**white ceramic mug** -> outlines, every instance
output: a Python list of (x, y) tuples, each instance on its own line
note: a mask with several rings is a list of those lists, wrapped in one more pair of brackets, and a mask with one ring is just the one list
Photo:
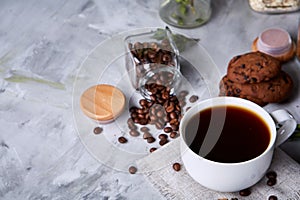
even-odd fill
[[(296, 122), (288, 112), (284, 110), (280, 110), (276, 111), (271, 115), (258, 105), (250, 101), (234, 97), (216, 97), (199, 102), (186, 112), (180, 123), (181, 143), (181, 156), (185, 167), (187, 171), (194, 180), (206, 187), (217, 191), (226, 192), (232, 192), (239, 191), (254, 185), (264, 176), (270, 165), (273, 155), (274, 148), (283, 142), (292, 134), (296, 127)], [(255, 158), (246, 161), (235, 163), (224, 163), (212, 161), (200, 156), (192, 151), (187, 144), (186, 137), (188, 133), (185, 132), (187, 123), (194, 115), (207, 108), (218, 106), (229, 106), (227, 105), (237, 106), (255, 112), (267, 125), (270, 132), (270, 140), (268, 146), (265, 151)], [(277, 132), (274, 121), (279, 120), (284, 124)]]

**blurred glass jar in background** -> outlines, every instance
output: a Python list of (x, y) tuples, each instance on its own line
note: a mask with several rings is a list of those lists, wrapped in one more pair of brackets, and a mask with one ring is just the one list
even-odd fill
[(192, 28), (200, 26), (207, 22), (210, 19), (211, 15), (211, 0), (161, 0), (160, 4), (159, 13), (160, 16), (162, 20), (171, 25), (176, 27), (183, 28)]

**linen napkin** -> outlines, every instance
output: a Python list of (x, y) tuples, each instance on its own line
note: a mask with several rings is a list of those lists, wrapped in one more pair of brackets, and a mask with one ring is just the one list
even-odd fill
[[(244, 197), (240, 196), (238, 192), (230, 193), (217, 192), (206, 188), (195, 181), (189, 175), (186, 170), (180, 157), (180, 139), (178, 138), (171, 142), (142, 159), (137, 161), (137, 164), (139, 171), (143, 171), (146, 178), (166, 199), (181, 199), (197, 200), (205, 199), (203, 200), (211, 199), (222, 200), (234, 198), (251, 200), (264, 199), (268, 199), (269, 196), (274, 195), (279, 199), (300, 200), (300, 165), (279, 148), (275, 148), (274, 155), (270, 168), (277, 173), (277, 183), (273, 186), (268, 186), (266, 177), (262, 178), (258, 183), (250, 188), (251, 192), (250, 196)], [(181, 171), (175, 171), (172, 167), (175, 162), (181, 163)]]

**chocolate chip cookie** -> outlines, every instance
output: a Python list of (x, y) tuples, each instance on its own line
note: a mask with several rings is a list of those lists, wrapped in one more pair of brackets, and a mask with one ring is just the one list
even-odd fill
[(273, 78), (278, 75), (281, 69), (281, 65), (279, 61), (271, 56), (260, 52), (252, 52), (236, 56), (230, 60), (227, 71), (227, 75), (228, 79), (234, 82), (243, 84), (246, 83), (258, 83), (269, 80)]
[(281, 102), (288, 98), (292, 90), (293, 86), (293, 82), (291, 78), (286, 72), (280, 71), (278, 75), (272, 79), (268, 81), (257, 83), (247, 83), (243, 84), (235, 82), (229, 79), (227, 75), (223, 77), (220, 83), (220, 96), (232, 96), (244, 98), (254, 102), (262, 106), (268, 103), (274, 103)]

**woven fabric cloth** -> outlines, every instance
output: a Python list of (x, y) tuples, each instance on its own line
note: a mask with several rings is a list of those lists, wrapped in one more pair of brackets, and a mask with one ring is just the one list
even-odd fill
[[(234, 198), (251, 200), (266, 199), (271, 195), (275, 195), (279, 199), (300, 200), (300, 165), (280, 149), (279, 148), (275, 149), (273, 158), (270, 169), (277, 173), (277, 183), (273, 186), (268, 186), (266, 177), (262, 178), (258, 183), (250, 188), (251, 192), (250, 196), (244, 197), (240, 196), (238, 192), (230, 193), (225, 193), (213, 191), (204, 187), (192, 179), (187, 172), (180, 157), (180, 138), (178, 138), (152, 153), (148, 156), (138, 161), (137, 164), (139, 171), (143, 171), (146, 178), (166, 199), (185, 199), (194, 200), (205, 199), (203, 200), (212, 199), (229, 199)], [(177, 172), (172, 167), (175, 162), (181, 163), (181, 170)]]

